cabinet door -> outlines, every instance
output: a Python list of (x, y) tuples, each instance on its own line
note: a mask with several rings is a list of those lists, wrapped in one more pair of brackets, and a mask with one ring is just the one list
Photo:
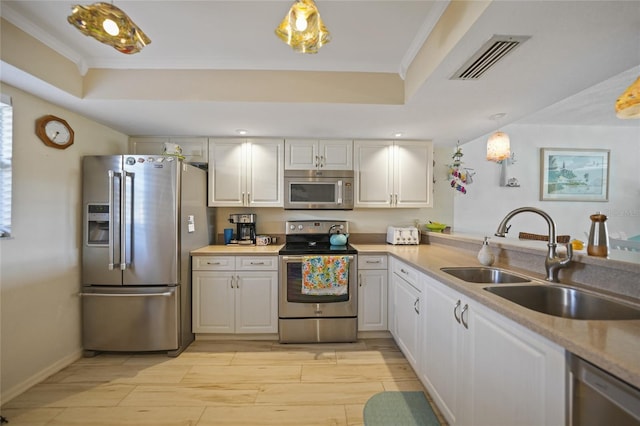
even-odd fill
[(193, 325), (191, 330), (195, 333), (233, 333), (235, 329), (235, 311), (234, 307), (235, 281), (235, 272), (207, 271), (193, 271), (192, 276)]
[(319, 164), (319, 168), (327, 170), (353, 170), (353, 141), (349, 140), (321, 140), (318, 142)]
[(381, 269), (375, 270), (371, 269), (359, 270), (358, 306), (358, 330), (366, 331), (381, 330), (387, 330), (387, 269)]
[(236, 139), (209, 139), (209, 195), (208, 206), (233, 207), (240, 207), (245, 205), (246, 199), (246, 168), (245, 141)]
[(302, 139), (287, 139), (285, 142), (285, 168), (288, 170), (305, 170), (316, 169), (319, 165), (318, 140)]
[(171, 137), (168, 142), (178, 144), (182, 148), (182, 152), (186, 162), (208, 163), (208, 138), (204, 137)]
[(444, 416), (451, 425), (460, 424), (459, 417), (463, 394), (459, 384), (462, 380), (463, 344), (462, 326), (455, 317), (460, 315), (462, 299), (460, 294), (437, 282), (429, 277), (424, 276), (424, 324), (422, 362), (420, 376), (422, 381)]
[(130, 153), (135, 154), (146, 154), (159, 155), (163, 154), (164, 148), (164, 143), (169, 142), (169, 137), (133, 137), (129, 141), (129, 145)]
[(394, 207), (413, 208), (432, 207), (433, 161), (433, 150), (431, 142), (425, 141), (397, 141), (395, 144), (394, 155)]
[(355, 161), (355, 207), (391, 207), (393, 200), (393, 142), (387, 141), (362, 141), (354, 141)]
[(475, 303), (469, 307), (467, 338), (467, 344), (465, 368), (464, 393), (467, 399), (467, 409), (463, 423), (478, 425), (564, 425), (566, 416), (565, 409), (565, 369), (564, 349), (506, 318)]
[(276, 139), (266, 139), (262, 140), (250, 140), (247, 146), (249, 158), (247, 172), (247, 201), (249, 206), (256, 207), (283, 207), (284, 162), (284, 141)]
[(236, 299), (235, 303), (236, 315), (236, 333), (277, 333), (278, 329), (277, 295), (278, 289), (278, 273), (275, 271), (257, 271), (253, 272), (237, 272), (238, 279), (236, 289)]
[(420, 349), (422, 322), (420, 313), (421, 305), (421, 294), (419, 290), (394, 273), (392, 279), (396, 282), (395, 289), (395, 302), (396, 306), (395, 313), (395, 324), (397, 336), (396, 341), (398, 345), (415, 371), (419, 371)]

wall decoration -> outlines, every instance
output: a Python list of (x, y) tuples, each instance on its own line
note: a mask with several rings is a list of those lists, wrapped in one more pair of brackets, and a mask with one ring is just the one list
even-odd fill
[(599, 149), (576, 149), (554, 148), (541, 148), (540, 165), (541, 163), (540, 196), (541, 201), (608, 201), (609, 150)]
[(474, 172), (472, 172), (473, 169), (461, 167), (462, 163), (461, 159), (464, 155), (461, 148), (457, 145), (456, 151), (451, 158), (454, 160), (452, 164), (448, 165), (448, 177), (451, 181), (450, 184), (453, 189), (463, 194), (467, 193), (466, 185), (473, 183)]

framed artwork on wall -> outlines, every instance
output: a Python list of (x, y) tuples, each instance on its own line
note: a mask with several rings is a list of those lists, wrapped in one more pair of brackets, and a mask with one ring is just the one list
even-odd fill
[(540, 185), (540, 200), (545, 201), (590, 201), (603, 202), (608, 200), (609, 162), (610, 151), (603, 149), (578, 149), (556, 148), (541, 148), (540, 157), (541, 172)]

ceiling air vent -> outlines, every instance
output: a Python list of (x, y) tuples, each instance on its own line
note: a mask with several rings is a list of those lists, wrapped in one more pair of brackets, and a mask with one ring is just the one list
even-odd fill
[(451, 79), (456, 80), (472, 80), (480, 78), (483, 74), (509, 53), (521, 44), (530, 38), (530, 36), (522, 36), (494, 35), (491, 39), (486, 42), (477, 52), (458, 69)]

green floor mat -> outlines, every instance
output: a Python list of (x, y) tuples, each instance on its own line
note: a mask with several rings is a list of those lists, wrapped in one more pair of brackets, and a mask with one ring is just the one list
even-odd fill
[(363, 413), (365, 426), (440, 426), (440, 423), (432, 409), (423, 392), (413, 391), (415, 392), (382, 392), (373, 396), (366, 402)]

